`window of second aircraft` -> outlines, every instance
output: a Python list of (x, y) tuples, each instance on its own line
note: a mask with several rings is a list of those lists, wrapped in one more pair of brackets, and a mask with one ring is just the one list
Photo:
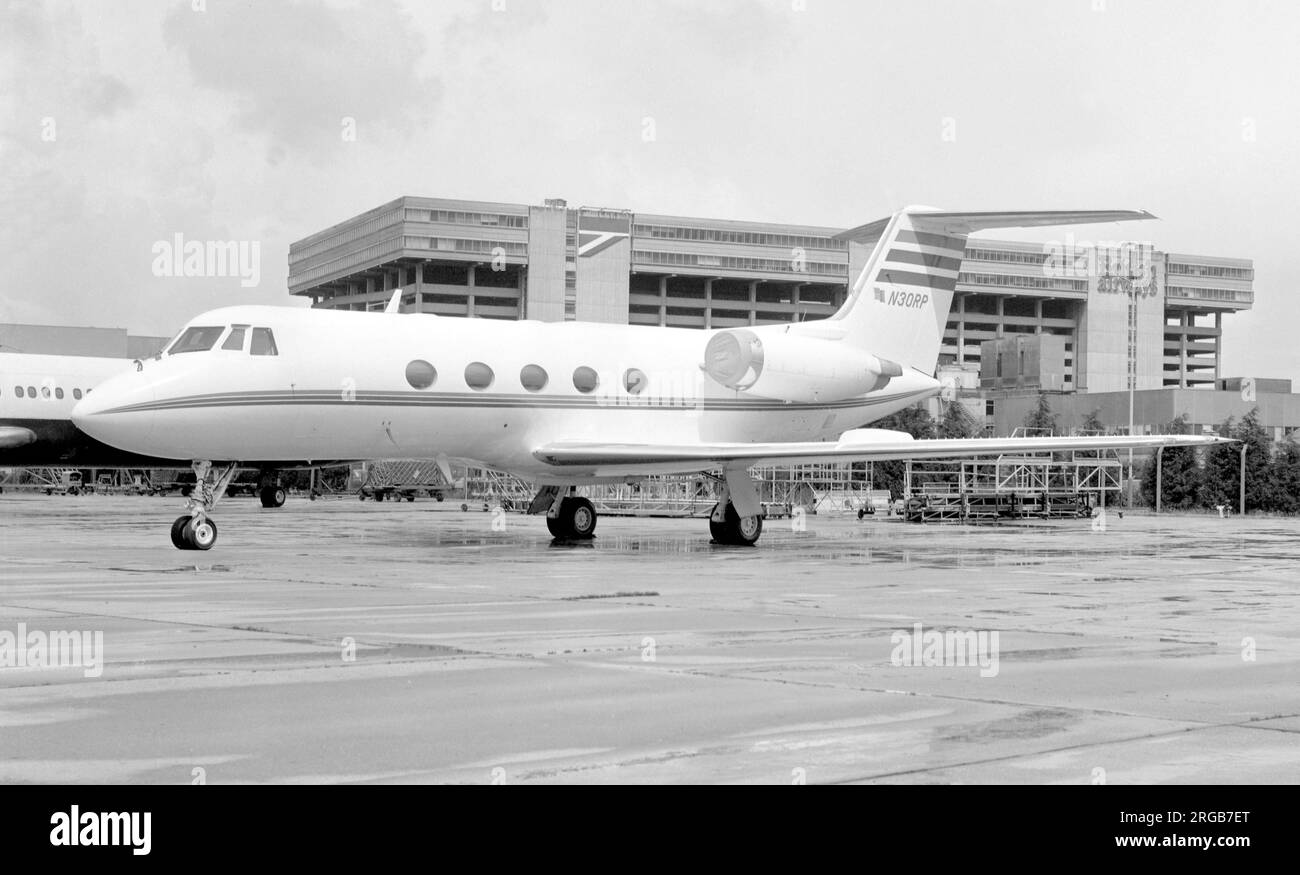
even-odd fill
[(56, 399), (61, 400), (64, 398), (64, 389), (56, 387), (55, 391), (55, 395)]
[(16, 398), (23, 398), (25, 394), (22, 386), (14, 386)]
[(73, 395), (74, 399), (80, 400), (82, 397), (82, 391), (78, 388), (74, 388)]

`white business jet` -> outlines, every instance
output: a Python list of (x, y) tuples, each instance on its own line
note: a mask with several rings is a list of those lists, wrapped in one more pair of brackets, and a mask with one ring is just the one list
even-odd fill
[(172, 523), (172, 542), (181, 549), (210, 549), (218, 534), (210, 515), (241, 459), (304, 464), (325, 459), (416, 458), (459, 459), (515, 473), (540, 485), (530, 512), (545, 512), (550, 533), (561, 539), (591, 538), (598, 520), (589, 500), (572, 493), (577, 485), (634, 481), (647, 475), (721, 471), (709, 530), (719, 544), (751, 545), (762, 534), (761, 504), (747, 469), (757, 465), (968, 456), (974, 454), (1210, 444), (1217, 438), (1198, 436), (1035, 438), (912, 441), (905, 433), (857, 428), (939, 392), (934, 369), (968, 234), (984, 229), (1149, 219), (1143, 211), (966, 213), (910, 208), (840, 236), (876, 246), (840, 310), (827, 320), (706, 331), (575, 322), (500, 321), (257, 306), (222, 308), (194, 318), (159, 360), (109, 381), (72, 411), (76, 425), (108, 444), (144, 454), (191, 459), (202, 488), (194, 491), (189, 512)]

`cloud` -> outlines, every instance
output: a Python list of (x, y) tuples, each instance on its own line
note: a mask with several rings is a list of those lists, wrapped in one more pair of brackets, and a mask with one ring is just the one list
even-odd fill
[(442, 91), (437, 79), (420, 77), (416, 71), (427, 42), (410, 18), (391, 2), (375, 2), (343, 9), (316, 3), (259, 2), (235, 6), (213, 2), (203, 12), (179, 5), (163, 20), (162, 32), (165, 45), (183, 53), (201, 100), (205, 91), (233, 99), (235, 125), (244, 130), (266, 135), (270, 141), (268, 157), (275, 161), (294, 151), (319, 152), (339, 142), (344, 118), (355, 118), (357, 127), (404, 135), (434, 113)]

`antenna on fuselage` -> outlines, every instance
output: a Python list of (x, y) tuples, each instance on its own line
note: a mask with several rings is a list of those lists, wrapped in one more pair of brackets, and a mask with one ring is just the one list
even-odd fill
[(395, 289), (392, 296), (386, 306), (384, 312), (390, 314), (395, 314), (400, 312), (400, 307), (403, 290), (400, 288)]

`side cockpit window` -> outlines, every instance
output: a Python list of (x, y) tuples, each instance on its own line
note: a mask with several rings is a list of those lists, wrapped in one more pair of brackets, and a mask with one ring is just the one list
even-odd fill
[(227, 326), (192, 326), (184, 331), (168, 350), (169, 355), (184, 353), (210, 350), (225, 331)]
[(221, 349), (225, 350), (242, 351), (244, 346), (245, 337), (248, 325), (234, 325), (226, 339), (222, 344)]
[(271, 328), (255, 327), (252, 331), (250, 354), (256, 356), (278, 356), (278, 351)]

